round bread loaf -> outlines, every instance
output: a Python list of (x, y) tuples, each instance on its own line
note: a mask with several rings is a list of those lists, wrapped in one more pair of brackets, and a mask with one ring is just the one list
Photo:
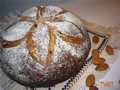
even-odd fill
[(0, 63), (4, 72), (12, 79), (25, 86), (34, 87), (44, 87), (53, 86), (58, 83), (62, 82), (76, 75), (80, 70), (86, 61), (86, 57), (88, 56), (90, 48), (90, 41), (88, 33), (82, 25), (82, 23), (79, 18), (70, 12), (61, 8), (54, 6), (38, 6), (30, 9), (24, 12), (17, 23), (10, 27), (6, 30), (1, 32), (0, 34), (2, 47), (0, 49)]

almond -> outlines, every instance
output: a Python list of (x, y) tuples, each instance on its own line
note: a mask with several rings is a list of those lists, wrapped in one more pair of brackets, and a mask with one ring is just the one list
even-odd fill
[(102, 64), (100, 64), (96, 66), (95, 70), (98, 71), (104, 71), (108, 69), (109, 68), (108, 64), (104, 63)]
[(93, 49), (92, 52), (92, 58), (94, 59), (99, 58), (100, 54), (99, 56), (100, 53), (98, 49)]
[(100, 57), (101, 58), (92, 58), (92, 63), (95, 65), (99, 65), (105, 62), (105, 59)]
[(88, 76), (86, 80), (86, 86), (88, 86), (89, 87), (94, 85), (95, 83), (95, 76), (92, 74)]
[(92, 39), (93, 43), (97, 44), (100, 40), (98, 36), (93, 36)]
[(109, 45), (106, 46), (106, 51), (109, 55), (113, 55), (114, 53), (114, 52), (113, 48)]

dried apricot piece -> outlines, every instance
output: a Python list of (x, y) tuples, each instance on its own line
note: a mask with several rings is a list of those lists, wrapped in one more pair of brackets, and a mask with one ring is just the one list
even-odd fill
[(100, 40), (98, 36), (97, 37), (96, 35), (92, 37), (92, 39), (93, 43), (97, 44)]
[(94, 86), (92, 86), (88, 88), (90, 89), (88, 90), (98, 90), (98, 87)]
[(95, 76), (92, 74), (91, 74), (87, 77), (86, 82), (86, 86), (88, 86), (89, 87), (94, 85), (95, 83)]
[(94, 58), (92, 59), (92, 63), (95, 65), (99, 65), (105, 62), (105, 59), (101, 57), (99, 58)]
[(102, 64), (98, 65), (97, 65), (95, 69), (97, 71), (104, 71), (108, 69), (109, 67), (109, 65), (105, 63)]
[(114, 50), (113, 50), (112, 46), (108, 45), (106, 47), (106, 51), (109, 55), (113, 55), (114, 54)]

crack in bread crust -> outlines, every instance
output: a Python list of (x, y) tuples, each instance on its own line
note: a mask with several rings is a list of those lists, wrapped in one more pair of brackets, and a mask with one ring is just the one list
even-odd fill
[(74, 44), (82, 44), (84, 40), (84, 39), (77, 36), (76, 37), (68, 35), (67, 35), (61, 32), (58, 32), (63, 41), (68, 42)]
[(56, 43), (56, 31), (54, 31), (54, 28), (48, 25), (49, 39), (48, 51), (47, 60), (46, 64), (48, 65), (49, 64), (52, 62), (52, 56), (54, 52), (54, 48)]
[(24, 38), (14, 41), (8, 41), (4, 40), (2, 44), (3, 49), (4, 48), (8, 48), (15, 47), (21, 44), (21, 42), (25, 39)]
[[(37, 61), (39, 63), (44, 66), (44, 62), (43, 62), (38, 54), (38, 51), (37, 53), (35, 42), (32, 37), (33, 37), (32, 34), (32, 32), (28, 32), (27, 36), (26, 37), (26, 43), (27, 45), (26, 46), (29, 52), (29, 53), (33, 60)], [(35, 31), (35, 24), (31, 27), (30, 31)]]
[(42, 6), (37, 6), (37, 11), (36, 18), (37, 20), (40, 19), (41, 16), (43, 16), (43, 14), (45, 11), (45, 7), (44, 6), (40, 7)]

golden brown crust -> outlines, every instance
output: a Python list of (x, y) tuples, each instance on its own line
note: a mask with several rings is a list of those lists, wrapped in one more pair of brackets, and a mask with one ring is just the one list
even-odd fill
[(26, 46), (28, 50), (30, 55), (32, 58), (32, 59), (36, 61), (42, 65), (44, 65), (44, 62), (43, 62), (38, 54), (38, 51), (37, 53), (35, 42), (32, 38), (32, 31), (35, 31), (35, 24), (31, 27), (30, 32), (29, 31), (26, 37), (26, 43), (27, 45)]
[(47, 62), (46, 63), (47, 65), (51, 63), (52, 61), (52, 57), (54, 50), (56, 42), (56, 31), (55, 33), (54, 28), (48, 25), (49, 38), (48, 51)]
[(77, 36), (77, 37), (72, 36), (61, 33), (63, 32), (58, 32), (63, 41), (68, 42), (74, 44), (82, 44), (84, 40), (84, 39)]

